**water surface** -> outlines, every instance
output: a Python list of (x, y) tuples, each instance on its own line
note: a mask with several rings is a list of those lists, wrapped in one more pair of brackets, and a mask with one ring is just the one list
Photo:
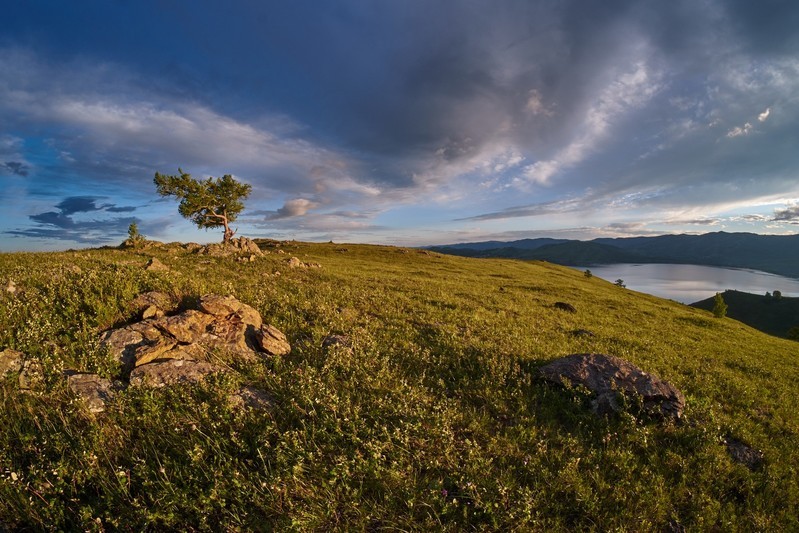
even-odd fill
[(583, 271), (588, 268), (594, 275), (612, 282), (621, 278), (629, 289), (684, 303), (692, 303), (712, 296), (716, 293), (731, 289), (752, 293), (763, 294), (777, 290), (784, 296), (799, 296), (799, 280), (754, 270), (680, 264), (613, 264), (587, 267), (572, 267)]

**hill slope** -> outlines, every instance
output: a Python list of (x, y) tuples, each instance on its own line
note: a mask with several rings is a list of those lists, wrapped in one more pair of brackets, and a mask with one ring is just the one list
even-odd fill
[[(0, 296), (0, 348), (14, 348), (41, 362), (44, 382), (38, 394), (23, 393), (8, 375), (0, 384), (0, 523), (10, 528), (242, 529), (355, 530), (665, 530), (680, 525), (697, 530), (791, 530), (799, 526), (799, 437), (797, 344), (765, 335), (736, 321), (715, 319), (707, 312), (624, 289), (553, 264), (459, 258), (422, 251), (373, 246), (285, 243), (279, 249), (264, 241), (268, 255), (251, 262), (193, 255), (175, 246), (143, 252), (112, 250), (0, 255), (0, 285), (14, 280), (18, 292)], [(233, 294), (286, 334), (294, 350), (288, 356), (232, 366), (228, 374), (199, 385), (151, 391), (128, 389), (101, 415), (90, 415), (65, 387), (61, 371), (68, 367), (115, 377), (121, 370), (96, 343), (99, 331), (134, 319), (130, 301), (148, 289), (169, 292), (189, 305), (204, 293)], [(619, 417), (596, 418), (585, 392), (547, 385), (536, 378), (538, 367), (558, 357), (588, 351), (620, 356), (678, 386), (688, 398), (684, 424), (640, 423), (633, 405)], [(229, 406), (225, 398), (243, 383), (268, 391), (273, 407), (267, 412), (249, 412)], [(752, 471), (731, 459), (722, 443), (726, 439), (741, 440), (764, 452), (765, 466)], [(348, 335), (352, 348), (324, 348), (321, 341), (330, 333)], [(323, 265), (321, 269), (290, 268), (286, 260), (291, 255)], [(170, 268), (163, 272), (144, 271), (143, 266), (154, 255)], [(556, 301), (571, 303), (575, 314), (553, 307)]]
[[(799, 298), (783, 297), (779, 298), (733, 290), (727, 290), (722, 293), (726, 304), (728, 305), (727, 316), (740, 321), (752, 327), (775, 336), (786, 337), (788, 330), (799, 325)], [(690, 304), (694, 307), (711, 311), (714, 306), (714, 297)]]
[(561, 241), (550, 246), (542, 243), (548, 239), (537, 239), (531, 240), (541, 245), (530, 247), (529, 240), (505, 242), (492, 241), (454, 245), (431, 247), (435, 251), (457, 255), (475, 257), (498, 257), (522, 259), (538, 259), (566, 265), (609, 264), (623, 262), (654, 263), (677, 263), (754, 269), (792, 277), (799, 277), (799, 235), (759, 235), (748, 233), (715, 232), (701, 235), (666, 235), (654, 237), (614, 238), (601, 238), (590, 241)]

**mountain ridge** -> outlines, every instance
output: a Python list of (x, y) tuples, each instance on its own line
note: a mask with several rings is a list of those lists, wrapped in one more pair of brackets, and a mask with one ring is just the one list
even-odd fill
[(507, 242), (491, 241), (433, 246), (427, 248), (438, 252), (471, 257), (489, 257), (530, 260), (543, 260), (567, 266), (582, 265), (624, 263), (670, 263), (753, 269), (799, 279), (799, 235), (762, 235), (751, 233), (732, 233), (720, 231), (698, 235), (681, 234), (646, 237), (599, 238), (588, 241), (559, 239), (527, 239)]

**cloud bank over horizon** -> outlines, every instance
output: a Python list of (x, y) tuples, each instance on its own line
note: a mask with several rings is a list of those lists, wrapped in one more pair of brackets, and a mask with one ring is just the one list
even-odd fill
[(9, 209), (0, 216), (0, 251), (117, 243), (132, 220), (150, 237), (165, 240), (217, 240), (216, 234), (198, 231), (178, 216), (175, 204), (156, 198), (152, 177), (155, 171), (173, 173), (180, 167), (198, 177), (231, 175), (254, 186), (239, 223), (240, 235), (421, 245), (480, 239), (567, 234), (578, 238), (719, 230), (793, 234), (797, 222), (799, 154), (799, 5), (782, 1), (637, 2), (425, 2), (417, 0), (378, 6), (349, 0), (333, 4), (233, 2), (225, 6), (200, 0), (189, 9), (166, 3), (110, 4), (89, 0), (82, 9), (39, 0), (11, 5), (0, 23), (0, 196)]

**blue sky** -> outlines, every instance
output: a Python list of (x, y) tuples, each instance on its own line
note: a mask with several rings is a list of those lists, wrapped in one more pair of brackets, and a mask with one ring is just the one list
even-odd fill
[(153, 173), (176, 173), (179, 167), (197, 177), (232, 175), (254, 187), (246, 209), (233, 226), (245, 236), (417, 245), (545, 236), (577, 238), (719, 231), (796, 233), (799, 216), (799, 3), (792, 1), (504, 1), (500, 0), (272, 1), (83, 0), (76, 2), (26, 0), (4, 4), (0, 33), (0, 250), (43, 250), (120, 243), (134, 220), (147, 237), (165, 241), (217, 241), (222, 231), (199, 231), (178, 215), (176, 202), (156, 197)]

